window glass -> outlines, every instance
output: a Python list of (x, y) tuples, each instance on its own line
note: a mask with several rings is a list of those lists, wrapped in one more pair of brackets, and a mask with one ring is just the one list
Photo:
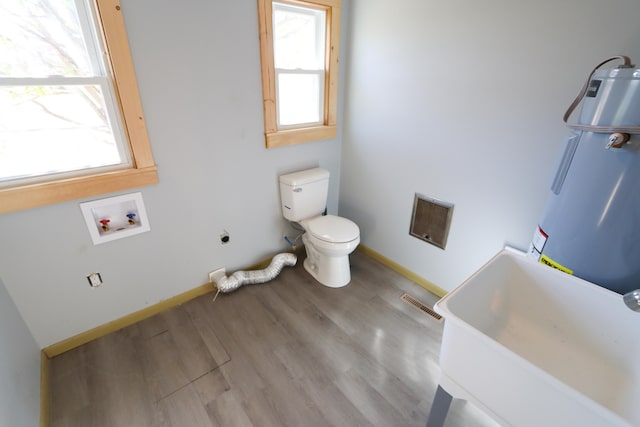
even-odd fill
[(326, 12), (324, 10), (290, 5), (274, 2), (273, 7), (274, 63), (276, 76), (277, 106), (277, 120), (279, 128), (296, 127), (300, 125), (323, 124), (325, 49)]
[(0, 76), (9, 77), (85, 76), (92, 75), (92, 69), (74, 0), (66, 0), (51, 1), (45, 0), (1, 0), (0, 5), (0, 63)]
[(91, 173), (106, 166), (123, 167), (131, 165), (112, 86), (98, 52), (97, 39), (92, 29), (92, 21), (83, 1), (63, 0), (3, 0), (0, 4), (0, 117), (0, 185), (15, 185), (18, 179), (47, 180), (62, 173), (73, 175)]
[(273, 6), (274, 32), (274, 63), (276, 68), (293, 69), (320, 70), (324, 69), (325, 31), (325, 11), (309, 8), (298, 7), (274, 2)]
[(278, 111), (279, 123), (283, 126), (288, 126), (303, 123), (320, 123), (322, 120), (322, 104), (320, 100), (322, 83), (321, 76), (312, 74), (279, 73), (277, 83), (279, 100)]
[(119, 164), (121, 160), (106, 116), (101, 89), (97, 86), (13, 86), (0, 88), (0, 180), (9, 180), (77, 170)]

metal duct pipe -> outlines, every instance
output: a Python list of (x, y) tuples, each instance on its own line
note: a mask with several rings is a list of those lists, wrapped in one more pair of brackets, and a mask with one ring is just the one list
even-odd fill
[(218, 290), (218, 292), (227, 293), (231, 292), (246, 284), (253, 284), (264, 283), (272, 280), (279, 275), (284, 266), (294, 266), (297, 261), (297, 256), (292, 253), (281, 253), (274, 256), (271, 262), (267, 268), (261, 270), (247, 271), (237, 271), (228, 277), (226, 276), (215, 283)]

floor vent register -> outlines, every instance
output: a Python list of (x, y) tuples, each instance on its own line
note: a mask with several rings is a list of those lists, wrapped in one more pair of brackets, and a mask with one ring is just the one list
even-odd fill
[(435, 319), (437, 321), (442, 322), (442, 316), (438, 314), (429, 307), (410, 295), (405, 293), (401, 296), (401, 300), (419, 310)]

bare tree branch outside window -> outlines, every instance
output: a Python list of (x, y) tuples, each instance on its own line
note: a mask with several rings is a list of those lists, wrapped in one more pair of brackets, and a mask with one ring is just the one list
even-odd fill
[(0, 4), (0, 181), (55, 172), (61, 172), (121, 163), (122, 159), (105, 102), (105, 90), (110, 83), (104, 75), (103, 68), (93, 47), (93, 38), (81, 24), (74, 0), (3, 0)]

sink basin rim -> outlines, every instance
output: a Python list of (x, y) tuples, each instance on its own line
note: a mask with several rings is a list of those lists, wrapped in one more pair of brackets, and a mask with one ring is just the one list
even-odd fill
[[(466, 286), (471, 283), (489, 266), (501, 258), (507, 257), (517, 264), (522, 263), (538, 264), (533, 260), (529, 259), (521, 252), (509, 248), (505, 248), (493, 257), (469, 278), (435, 304), (434, 310), (445, 318), (445, 332), (444, 341), (448, 322), (473, 335), (485, 345), (507, 358), (508, 356), (515, 363), (522, 368), (579, 404), (592, 409), (603, 418), (611, 421), (611, 425), (631, 427), (630, 421), (624, 418), (619, 414), (612, 410), (556, 377), (477, 328), (455, 314), (449, 307), (449, 301), (465, 290)], [(533, 267), (546, 269), (543, 274), (564, 281), (575, 282), (577, 286), (585, 286), (589, 288), (589, 292), (594, 292), (601, 294), (603, 298), (614, 298), (619, 299), (622, 308), (622, 297), (614, 292), (560, 271), (541, 265)]]

